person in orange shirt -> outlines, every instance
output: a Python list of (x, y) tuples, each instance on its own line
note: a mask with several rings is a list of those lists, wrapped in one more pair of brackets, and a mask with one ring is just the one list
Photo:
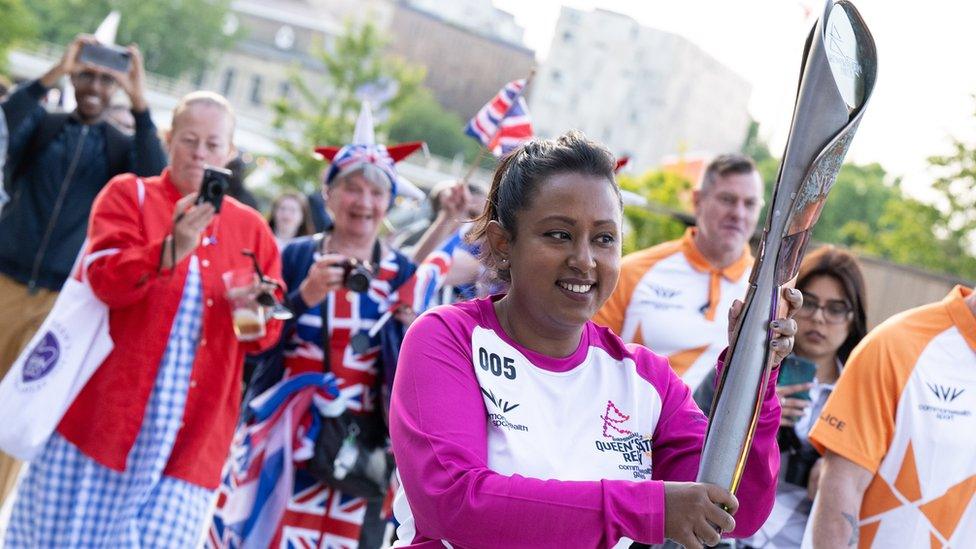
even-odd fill
[(630, 254), (623, 258), (617, 288), (593, 319), (596, 323), (610, 328), (626, 342), (643, 344), (668, 357), (673, 368), (693, 390), (713, 367), (720, 352), (727, 344), (727, 314), (733, 300), (744, 298), (748, 284), (748, 273), (754, 261), (748, 246), (749, 239), (755, 231), (762, 202), (763, 182), (752, 160), (740, 154), (725, 154), (714, 159), (707, 167), (699, 188), (694, 191), (693, 198), (697, 226), (689, 229), (682, 238)]
[(958, 285), (941, 301), (901, 313), (878, 326), (854, 350), (808, 439), (825, 456), (818, 493), (802, 547), (976, 547), (976, 406), (976, 294)]

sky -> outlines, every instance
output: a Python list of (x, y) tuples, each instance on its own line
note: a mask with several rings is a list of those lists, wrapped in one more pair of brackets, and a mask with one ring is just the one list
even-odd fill
[[(929, 0), (921, 3), (902, 0), (857, 0), (853, 1), (873, 34), (878, 52), (878, 81), (847, 158), (857, 162), (879, 162), (892, 176), (901, 177), (906, 191), (925, 200), (934, 196), (927, 190), (935, 176), (925, 160), (931, 155), (948, 153), (953, 136), (976, 146), (976, 71), (972, 57), (976, 51), (976, 3), (963, 0)], [(516, 22), (525, 28), (525, 41), (543, 64), (562, 5), (583, 10), (600, 8), (628, 15), (644, 25), (684, 36), (753, 84), (749, 111), (760, 124), (760, 133), (770, 144), (773, 155), (781, 155), (789, 128), (805, 39), (824, 3), (807, 0), (493, 0), (495, 6), (515, 15)]]

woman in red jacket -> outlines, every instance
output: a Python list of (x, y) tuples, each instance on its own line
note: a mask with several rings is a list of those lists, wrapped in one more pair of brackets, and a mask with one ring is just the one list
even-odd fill
[(205, 165), (223, 166), (233, 153), (234, 115), (223, 96), (199, 91), (185, 97), (176, 108), (167, 142), (172, 160), (162, 175), (142, 181), (132, 174), (115, 177), (96, 198), (89, 225), (89, 251), (115, 251), (92, 262), (87, 273), (94, 293), (110, 307), (110, 332), (116, 346), (67, 411), (58, 428), (24, 478), (14, 508), (6, 541), (6, 547), (190, 547), (196, 543), (207, 518), (238, 415), (243, 354), (269, 346), (281, 330), (278, 322), (269, 322), (262, 339), (245, 343), (235, 339), (222, 273), (252, 265), (242, 251), (253, 250), (264, 273), (280, 280), (281, 262), (273, 235), (257, 212), (226, 196), (218, 214), (211, 203), (195, 204)]

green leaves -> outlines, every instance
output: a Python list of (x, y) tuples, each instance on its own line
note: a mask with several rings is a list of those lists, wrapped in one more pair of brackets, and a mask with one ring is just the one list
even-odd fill
[(6, 68), (8, 50), (19, 42), (35, 38), (37, 23), (32, 12), (26, 6), (25, 0), (0, 0), (0, 38), (0, 73)]
[(465, 121), (455, 114), (445, 111), (427, 90), (420, 90), (420, 92), (404, 102), (396, 117), (390, 123), (389, 136), (391, 141), (400, 142), (422, 140), (427, 142), (429, 150), (436, 155), (450, 159), (461, 153), (469, 163), (478, 153), (478, 143), (464, 134), (463, 128)]
[[(174, 78), (202, 70), (213, 54), (228, 49), (238, 36), (223, 34), (222, 25), (229, 9), (230, 0), (31, 0), (26, 4), (38, 23), (39, 39), (64, 45), (80, 33), (92, 33), (106, 16), (114, 9), (122, 13), (116, 42), (122, 44), (137, 43), (143, 53), (147, 71)], [(1, 4), (11, 0), (0, 0), (0, 13), (6, 13)]]
[[(976, 265), (972, 236), (976, 227), (976, 150), (959, 141), (954, 141), (952, 154), (933, 157), (928, 160), (941, 173), (932, 186), (939, 194), (938, 205), (928, 204), (904, 194), (898, 179), (892, 179), (880, 164), (846, 164), (841, 168), (813, 233), (813, 240), (838, 245), (891, 261), (969, 279), (976, 279)], [(766, 200), (768, 205), (777, 173), (779, 160), (769, 155), (768, 148), (758, 137), (758, 127), (751, 126), (743, 151), (754, 158), (766, 184)]]
[(660, 171), (650, 171), (639, 177), (624, 175), (619, 176), (618, 181), (622, 189), (629, 190), (647, 198), (654, 207), (654, 210), (631, 206), (626, 207), (624, 213), (627, 230), (623, 244), (623, 254), (629, 253), (680, 237), (685, 232), (685, 224), (675, 218), (674, 212), (689, 211), (692, 183), (685, 178), (672, 173)]
[[(315, 146), (341, 146), (351, 139), (362, 101), (356, 93), (367, 87), (392, 82), (388, 89), (396, 91), (384, 105), (373, 105), (374, 115), (387, 112), (388, 120), (377, 124), (377, 133), (381, 134), (387, 129), (390, 119), (395, 119), (405, 103), (417, 94), (424, 75), (424, 69), (410, 66), (387, 55), (384, 41), (371, 23), (357, 28), (348, 23), (345, 30), (333, 43), (320, 45), (315, 57), (325, 69), (321, 80), (309, 81), (295, 69), (290, 78), (294, 96), (274, 103), (275, 115), (273, 126), (281, 136), (275, 140), (282, 152), (274, 157), (282, 172), (277, 180), (280, 184), (306, 192), (313, 190), (320, 182), (325, 163), (311, 153)], [(289, 136), (298, 134), (298, 139)]]
[(859, 165), (846, 163), (841, 170), (813, 234), (814, 240), (836, 244), (898, 263), (916, 266), (928, 270), (966, 278), (976, 278), (976, 264), (967, 230), (953, 230), (953, 214), (908, 196), (902, 191), (898, 180), (889, 181), (883, 168), (877, 164)]

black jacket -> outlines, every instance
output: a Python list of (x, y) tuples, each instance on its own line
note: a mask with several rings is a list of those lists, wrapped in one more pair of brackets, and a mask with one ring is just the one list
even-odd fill
[[(47, 91), (37, 80), (18, 88), (1, 106), (6, 116), (9, 130), (5, 187), (11, 198), (0, 213), (0, 273), (28, 286), (59, 290), (67, 277), (85, 237), (90, 210), (95, 197), (111, 177), (128, 171), (144, 176), (158, 175), (166, 166), (167, 158), (148, 112), (134, 113), (137, 131), (133, 137), (126, 136), (105, 121), (85, 126), (73, 116), (48, 112), (38, 103)], [(41, 138), (45, 131), (52, 131), (53, 135)]]

